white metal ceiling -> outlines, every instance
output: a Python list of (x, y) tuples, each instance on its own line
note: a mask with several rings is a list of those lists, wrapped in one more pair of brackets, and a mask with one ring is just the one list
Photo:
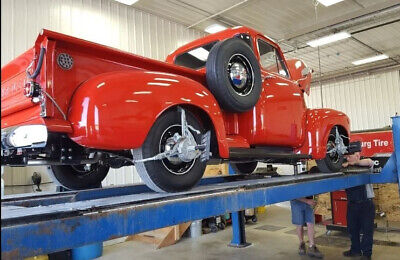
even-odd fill
[[(188, 0), (139, 0), (134, 7), (174, 20), (201, 30), (213, 23), (217, 22), (230, 26), (243, 25), (251, 27), (281, 42), (281, 46), (289, 57), (296, 57), (304, 59), (308, 65), (316, 71), (319, 76), (318, 52), (316, 48), (307, 47), (305, 43), (309, 40), (332, 33), (339, 29), (333, 26), (345, 21), (351, 21), (357, 17), (400, 5), (400, 0), (347, 0), (328, 7), (321, 5), (315, 6), (315, 0)], [(343, 73), (354, 73), (358, 71), (377, 67), (399, 65), (400, 61), (400, 10), (386, 15), (378, 15), (367, 22), (351, 24), (343, 28), (352, 33), (352, 38), (320, 47), (321, 68), (322, 76), (326, 78), (332, 75), (339, 75)], [(387, 53), (391, 59), (361, 66), (352, 66), (352, 61), (375, 55), (381, 53)], [(222, 13), (200, 23), (197, 23), (220, 12)], [(235, 8), (229, 9), (236, 4)], [(323, 28), (332, 28), (327, 30)]]

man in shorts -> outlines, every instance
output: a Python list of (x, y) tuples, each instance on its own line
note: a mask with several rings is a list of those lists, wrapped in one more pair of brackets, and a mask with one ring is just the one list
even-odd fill
[[(300, 198), (290, 201), (291, 207), (292, 218), (292, 222), (296, 227), (296, 231), (300, 242), (299, 249), (299, 254), (304, 255), (306, 254), (311, 257), (323, 258), (323, 254), (319, 251), (315, 244), (314, 239), (314, 222), (315, 224), (313, 205), (314, 207), (316, 203), (312, 196), (304, 198)], [(307, 231), (309, 243), (309, 247), (307, 248), (304, 241), (304, 225), (307, 225)]]

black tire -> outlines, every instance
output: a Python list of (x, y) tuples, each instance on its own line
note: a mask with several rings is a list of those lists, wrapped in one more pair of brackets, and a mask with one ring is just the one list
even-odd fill
[(214, 225), (210, 227), (210, 231), (213, 233), (219, 232), (218, 231), (218, 227), (215, 225)]
[[(202, 161), (198, 158), (186, 163), (181, 161), (175, 165), (166, 159), (134, 164), (138, 173), (142, 180), (148, 187), (157, 192), (177, 192), (191, 189), (192, 187), (196, 185), (203, 175), (207, 163)], [(133, 150), (133, 154), (134, 160), (138, 160), (151, 157), (161, 152), (161, 143), (166, 134), (173, 134), (173, 132), (178, 132), (182, 134), (180, 129), (181, 123), (180, 113), (175, 110), (170, 110), (160, 116), (152, 127), (142, 147)], [(190, 112), (186, 111), (186, 119), (189, 124), (204, 134), (204, 130), (200, 123)], [(191, 132), (198, 144), (201, 142), (201, 135)]]
[[(326, 154), (325, 158), (320, 160), (316, 160), (317, 165), (319, 170), (323, 173), (331, 173), (338, 172), (342, 169), (342, 165), (344, 162), (344, 156), (342, 155), (337, 154), (333, 155)], [(334, 126), (331, 131), (328, 138), (327, 145), (327, 152), (330, 148), (330, 144), (334, 144), (335, 140), (335, 136), (336, 130)]]
[(221, 222), (221, 223), (218, 224), (218, 228), (221, 230), (224, 230), (225, 228), (225, 224)]
[(240, 174), (250, 174), (254, 172), (254, 171), (257, 167), (258, 162), (256, 160), (255, 162), (237, 163), (231, 163), (231, 166), (235, 172), (235, 173)]
[[(220, 42), (214, 45), (211, 50), (207, 59), (206, 66), (206, 76), (208, 87), (224, 110), (231, 112), (244, 112), (249, 110), (258, 102), (262, 88), (261, 85), (261, 73), (259, 63), (250, 47), (242, 40), (237, 38), (232, 38)], [(232, 67), (238, 64), (242, 64), (247, 76), (242, 87), (243, 80), (240, 77), (232, 79), (229, 72)], [(239, 87), (236, 83), (240, 85)]]
[(75, 166), (67, 165), (53, 165), (48, 167), (49, 174), (52, 179), (59, 185), (71, 190), (77, 190), (97, 188), (101, 187), (101, 183), (107, 175), (109, 170), (109, 166), (97, 163), (91, 165), (91, 170), (87, 171), (83, 170), (83, 165), (73, 165)]

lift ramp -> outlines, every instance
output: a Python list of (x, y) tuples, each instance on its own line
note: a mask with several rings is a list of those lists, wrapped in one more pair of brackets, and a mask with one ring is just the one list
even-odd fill
[(393, 130), (395, 151), (379, 174), (362, 172), (355, 173), (305, 174), (255, 179), (246, 179), (242, 176), (233, 176), (209, 178), (202, 179), (199, 185), (190, 191), (175, 193), (157, 193), (150, 191), (145, 185), (131, 185), (98, 189), (57, 193), (45, 193), (5, 196), (1, 201), (1, 255), (3, 259), (20, 259), (26, 257), (45, 254), (82, 246), (186, 222), (243, 210), (290, 200), (298, 198), (347, 188), (370, 183), (399, 183), (400, 167), (400, 117), (394, 117), (393, 122)]
[(222, 177), (203, 179), (199, 186), (190, 191), (177, 193), (159, 193), (151, 192), (143, 185), (135, 185), (62, 193), (32, 194), (21, 196), (6, 196), (1, 203), (2, 210), (1, 219), (1, 233), (2, 257), (9, 258), (20, 258), (64, 250), (115, 238), (139, 233), (181, 223), (223, 214), (280, 202), (302, 197), (370, 183), (372, 174), (365, 173), (349, 174), (340, 173), (328, 174), (317, 173), (293, 176), (287, 176), (247, 180), (234, 180)]

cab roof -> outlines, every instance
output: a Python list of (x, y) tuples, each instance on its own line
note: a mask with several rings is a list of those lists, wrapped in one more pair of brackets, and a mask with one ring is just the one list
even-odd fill
[(193, 41), (180, 47), (173, 52), (168, 55), (165, 62), (173, 63), (175, 57), (179, 55), (195, 48), (211, 42), (231, 38), (238, 34), (244, 34), (242, 33), (248, 34), (253, 38), (256, 36), (260, 36), (265, 39), (266, 39), (273, 45), (277, 48), (280, 49), (278, 45), (274, 40), (263, 34), (253, 29), (243, 26), (236, 26), (238, 27), (229, 28), (219, 32), (207, 35), (203, 37)]

